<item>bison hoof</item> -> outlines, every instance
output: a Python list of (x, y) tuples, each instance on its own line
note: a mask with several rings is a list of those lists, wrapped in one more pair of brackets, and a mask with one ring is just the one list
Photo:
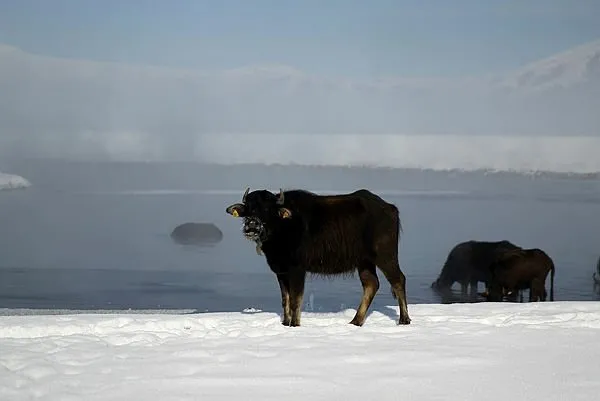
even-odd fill
[(361, 327), (362, 326), (364, 322), (362, 322), (358, 320), (355, 318), (353, 319), (348, 323), (359, 327)]
[(290, 326), (290, 320), (283, 319), (285, 320), (282, 321), (282, 325), (285, 326)]
[(411, 323), (411, 321), (410, 317), (406, 316), (404, 317), (400, 317), (399, 322), (398, 320), (398, 325), (407, 325)]

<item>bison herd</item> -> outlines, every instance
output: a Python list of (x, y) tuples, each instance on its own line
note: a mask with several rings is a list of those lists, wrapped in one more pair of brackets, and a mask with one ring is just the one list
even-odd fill
[(523, 290), (529, 290), (529, 301), (546, 301), (547, 295), (545, 288), (545, 281), (550, 272), (550, 301), (553, 301), (555, 267), (551, 258), (542, 250), (537, 248), (529, 249), (522, 248), (506, 240), (493, 242), (472, 240), (457, 244), (450, 252), (436, 281), (430, 286), (437, 291), (447, 291), (456, 282), (460, 283), (462, 293), (466, 295), (468, 286), (472, 295), (476, 294), (479, 282), (483, 282), (487, 290), (483, 293), (477, 293), (490, 301), (502, 301), (504, 297), (515, 300), (518, 293)]
[[(379, 287), (378, 269), (390, 284), (392, 294), (399, 304), (399, 324), (410, 324), (406, 295), (406, 278), (399, 266), (398, 253), (401, 224), (397, 207), (364, 188), (348, 194), (320, 195), (304, 190), (291, 190), (275, 193), (265, 190), (251, 191), (247, 188), (240, 202), (226, 207), (226, 213), (243, 219), (242, 235), (255, 244), (258, 253), (264, 255), (268, 266), (275, 275), (281, 292), (282, 312), (282, 324), (286, 326), (300, 326), (306, 273), (328, 276), (357, 274), (364, 290), (355, 315), (350, 323), (360, 327), (364, 324), (367, 312)], [(481, 295), (488, 301), (501, 301), (505, 298), (512, 299), (522, 290), (529, 290), (529, 301), (547, 301), (545, 282), (550, 272), (550, 300), (553, 301), (554, 262), (542, 249), (526, 249), (506, 241), (491, 242), (468, 241), (456, 245), (450, 252), (437, 279), (431, 286), (438, 291), (446, 291), (457, 281), (461, 286), (462, 292)], [(478, 282), (484, 282), (486, 290), (482, 293), (477, 292)]]

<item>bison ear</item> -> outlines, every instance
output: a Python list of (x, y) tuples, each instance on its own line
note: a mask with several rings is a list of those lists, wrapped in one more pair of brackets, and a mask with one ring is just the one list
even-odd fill
[(244, 205), (240, 203), (236, 203), (231, 205), (226, 208), (226, 213), (227, 213), (235, 217), (239, 217), (243, 215), (244, 211)]
[(279, 211), (279, 216), (284, 219), (288, 219), (292, 217), (292, 212), (287, 208), (281, 207), (283, 208), (279, 208), (278, 213)]

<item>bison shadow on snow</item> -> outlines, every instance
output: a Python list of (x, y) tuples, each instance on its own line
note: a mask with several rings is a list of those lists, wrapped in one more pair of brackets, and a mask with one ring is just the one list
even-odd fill
[(222, 241), (223, 237), (222, 231), (213, 223), (200, 223), (189, 222), (176, 226), (170, 234), (171, 239), (176, 243), (181, 245), (190, 246), (208, 247), (213, 246)]

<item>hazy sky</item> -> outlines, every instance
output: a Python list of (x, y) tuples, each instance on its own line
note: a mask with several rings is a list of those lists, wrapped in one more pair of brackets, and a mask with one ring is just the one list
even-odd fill
[[(87, 159), (184, 160), (228, 162), (371, 164), (430, 167), (553, 168), (563, 170), (598, 171), (597, 149), (600, 145), (600, 0), (370, 0), (236, 0), (0, 0), (0, 157), (38, 156)], [(295, 68), (239, 68), (264, 64), (287, 65)]]
[(75, 0), (1, 0), (0, 5), (0, 41), (37, 54), (97, 60), (214, 69), (232, 68), (252, 64), (275, 63), (288, 64), (310, 73), (362, 77), (377, 75), (469, 75), (510, 69), (600, 37), (600, 1), (592, 0), (339, 0)]

